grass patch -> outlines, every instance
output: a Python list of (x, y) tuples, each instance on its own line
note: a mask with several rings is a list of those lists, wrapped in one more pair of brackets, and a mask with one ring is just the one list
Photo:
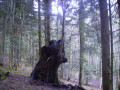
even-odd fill
[(14, 70), (9, 70), (11, 69), (5, 68), (0, 66), (0, 70), (6, 72), (11, 72), (17, 74), (26, 76), (30, 76), (30, 75), (19, 72)]
[(0, 73), (0, 81), (1, 81), (5, 79), (6, 79), (6, 73), (8, 72), (2, 72), (4, 73)]

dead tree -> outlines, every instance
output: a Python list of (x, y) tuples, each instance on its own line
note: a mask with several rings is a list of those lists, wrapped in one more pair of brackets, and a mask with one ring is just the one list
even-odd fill
[(57, 41), (52, 41), (54, 40), (50, 41), (49, 40), (49, 45), (47, 46), (43, 46), (41, 49), (41, 53), (40, 60), (39, 60), (31, 74), (31, 75), (32, 80), (40, 80), (44, 82), (50, 83), (54, 83), (59, 84), (58, 79), (58, 75), (57, 73), (59, 65), (68, 61), (67, 60), (65, 57), (65, 54), (64, 49), (63, 47), (61, 51), (61, 40)]

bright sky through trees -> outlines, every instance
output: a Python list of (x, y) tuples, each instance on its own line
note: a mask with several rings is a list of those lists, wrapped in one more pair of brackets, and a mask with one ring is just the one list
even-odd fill
[[(58, 7), (58, 11), (57, 8), (57, 2), (52, 2), (52, 13), (54, 14), (61, 13), (62, 15), (62, 9), (59, 5)], [(35, 11), (38, 11), (38, 3), (34, 0), (34, 3)]]

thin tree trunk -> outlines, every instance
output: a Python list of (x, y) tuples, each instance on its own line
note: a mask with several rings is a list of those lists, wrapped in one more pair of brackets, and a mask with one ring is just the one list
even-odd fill
[[(118, 85), (118, 90), (120, 90), (120, 45), (119, 48), (119, 69), (117, 77), (118, 75), (118, 83), (117, 81)], [(119, 31), (119, 33), (120, 33), (120, 32)]]
[[(59, 17), (59, 13), (58, 11), (57, 16), (56, 26), (57, 28), (56, 33), (57, 41), (59, 37), (58, 38), (59, 35), (58, 34), (59, 30), (58, 32), (59, 28), (58, 30), (58, 23)], [(58, 10), (58, 2), (57, 4), (57, 12)]]
[(32, 41), (30, 36), (28, 34), (29, 38), (29, 59), (30, 59), (29, 63), (31, 64), (32, 58), (31, 59), (32, 53)]
[(27, 51), (29, 55), (28, 54), (29, 61), (29, 65), (31, 61), (31, 42), (29, 34), (27, 34), (28, 43), (27, 41), (28, 44), (27, 49)]
[(47, 5), (47, 40), (49, 43), (50, 39), (50, 0), (48, 0)]
[(56, 35), (58, 41), (59, 37), (59, 34), (58, 36), (59, 32), (59, 18), (60, 18), (59, 14), (60, 16), (58, 8), (59, 6), (59, 0), (57, 2), (57, 20), (56, 25), (57, 29), (56, 33), (57, 37)]
[(70, 80), (72, 72), (72, 41), (71, 40), (72, 36), (70, 36), (70, 46), (68, 47), (70, 47), (69, 51), (70, 49), (69, 53), (70, 51), (69, 56), (69, 71), (68, 76), (68, 80)]
[(80, 56), (79, 63), (80, 61), (79, 75), (79, 86), (82, 86), (82, 74), (83, 66), (84, 54), (83, 56), (84, 50), (84, 31), (83, 33), (84, 27), (84, 21), (83, 12), (84, 6), (83, 5), (83, 1), (80, 1), (79, 4), (79, 26), (80, 40)]
[(102, 78), (103, 76), (102, 80), (103, 86), (103, 90), (111, 90), (112, 89), (111, 86), (112, 85), (111, 82), (111, 76), (110, 61), (110, 52), (109, 37), (109, 22), (107, 21), (109, 21), (108, 17), (107, 6), (107, 0), (99, 0), (100, 13), (101, 25), (101, 39), (102, 53)]
[(34, 67), (35, 56), (35, 52), (34, 41), (32, 44), (33, 51), (32, 49), (33, 52), (32, 53), (32, 67)]
[[(118, 82), (119, 86), (118, 84), (118, 90), (120, 90), (120, 45), (119, 47), (119, 78)], [(119, 19), (119, 30), (120, 28), (120, 0), (116, 1), (118, 2), (118, 7)], [(120, 41), (120, 30), (119, 32), (119, 43)]]
[(5, 22), (5, 28), (3, 34), (3, 51), (2, 62), (5, 55), (5, 51), (6, 39), (6, 32), (8, 24), (7, 26), (7, 21), (8, 19), (6, 15)]
[(45, 33), (45, 44), (46, 46), (48, 42), (47, 41), (47, 32), (46, 21), (47, 20), (46, 17), (46, 11), (45, 13), (45, 17), (44, 21)]
[(19, 43), (19, 54), (18, 59), (19, 57), (18, 63), (18, 67), (19, 65), (19, 64), (21, 61), (21, 53), (22, 49), (21, 51), (22, 47), (21, 49), (22, 45), (22, 34), (24, 22), (24, 7), (22, 7), (21, 18), (21, 24), (20, 28), (21, 26), (20, 30)]
[[(15, 71), (17, 71), (18, 65), (19, 59), (18, 61), (19, 53), (19, 38), (18, 41), (16, 39), (15, 44), (15, 57), (14, 55), (15, 59)], [(17, 34), (16, 36), (16, 38), (18, 34), (16, 33)]]
[[(64, 47), (64, 34), (65, 22), (65, 10), (63, 0), (61, 0), (63, 13), (62, 24), (62, 33), (61, 42), (60, 49), (58, 55), (58, 56), (62, 57), (62, 54), (61, 54)], [(63, 77), (63, 66), (61, 64), (61, 77)]]
[(50, 40), (50, 7), (51, 1), (50, 0), (46, 0), (44, 1), (45, 5), (45, 45), (48, 45)]
[(30, 43), (30, 47), (31, 51), (30, 49), (31, 53), (30, 58), (31, 58), (30, 61), (31, 66), (33, 63), (33, 40), (31, 39)]
[(113, 38), (112, 27), (112, 23), (111, 10), (111, 4), (110, 0), (109, 1), (109, 13), (110, 17), (109, 15), (110, 19), (110, 28), (111, 40), (111, 85), (112, 83), (111, 88), (113, 90)]
[[(115, 73), (116, 79), (115, 89), (118, 90), (118, 71), (116, 69)], [(115, 60), (115, 68), (117, 68), (117, 60)], [(119, 53), (118, 52), (118, 54), (119, 54)]]
[(40, 0), (38, 0), (38, 32), (39, 42), (38, 40), (39, 44), (39, 57), (40, 59), (40, 55), (41, 43), (41, 16), (40, 9), (41, 9), (40, 5), (41, 7), (40, 3), (41, 5)]
[(62, 32), (61, 43), (59, 53), (60, 57), (61, 55), (62, 50), (64, 47), (64, 34), (65, 22), (65, 13), (66, 13), (63, 0), (61, 0), (63, 13), (62, 24)]
[(19, 35), (18, 48), (18, 57), (17, 66), (19, 67), (20, 60), (20, 56), (21, 54), (20, 55), (21, 51), (20, 48), (21, 50), (21, 43), (20, 45), (21, 39), (21, 34)]
[(110, 0), (109, 1), (109, 13), (110, 17), (109, 15), (110, 19), (110, 28), (111, 40), (111, 85), (112, 83), (111, 88), (113, 90), (113, 38), (112, 27), (112, 23), (111, 10), (111, 4)]
[[(63, 15), (62, 28), (62, 43), (63, 45), (64, 39), (64, 34), (65, 22), (65, 13), (66, 13), (63, 5), (63, 1), (62, 4)], [(62, 45), (62, 49), (64, 46)]]

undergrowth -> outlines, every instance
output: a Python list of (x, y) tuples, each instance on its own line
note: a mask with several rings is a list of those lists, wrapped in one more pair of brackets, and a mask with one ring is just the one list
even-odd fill
[(31, 76), (27, 74), (26, 74), (13, 70), (6, 68), (0, 66), (0, 71), (7, 72), (11, 72), (17, 74), (27, 76)]

